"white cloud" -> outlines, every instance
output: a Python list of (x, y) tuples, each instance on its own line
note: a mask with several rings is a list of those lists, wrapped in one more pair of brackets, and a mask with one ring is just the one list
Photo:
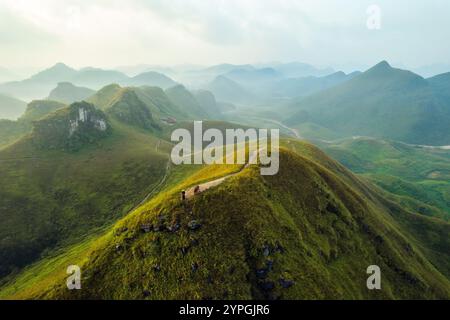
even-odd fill
[(450, 43), (441, 40), (448, 38), (450, 25), (445, 13), (450, 10), (450, 3), (444, 0), (420, 1), (396, 1), (382, 0), (376, 1), (383, 11), (382, 30), (372, 32), (366, 29), (366, 8), (375, 1), (329, 0), (133, 0), (126, 1), (108, 0), (85, 1), (81, 0), (0, 0), (0, 40), (4, 40), (0, 54), (0, 65), (20, 65), (26, 62), (42, 66), (61, 61), (77, 66), (91, 65), (102, 66), (128, 65), (142, 63), (157, 64), (239, 62), (250, 62), (276, 60), (300, 60), (323, 65), (353, 63), (370, 64), (382, 59), (388, 59), (400, 63), (413, 65), (450, 62)]

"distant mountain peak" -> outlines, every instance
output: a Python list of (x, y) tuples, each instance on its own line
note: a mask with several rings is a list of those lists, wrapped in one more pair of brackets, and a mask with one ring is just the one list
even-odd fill
[(53, 66), (47, 69), (47, 71), (51, 70), (66, 71), (76, 71), (76, 70), (61, 62), (58, 62)]
[(55, 64), (54, 67), (62, 67), (71, 68), (69, 66), (62, 62), (59, 62)]
[(65, 86), (70, 87), (74, 87), (76, 86), (71, 83), (72, 82), (66, 81), (62, 81), (57, 83), (57, 87), (63, 87)]
[(373, 70), (385, 70), (392, 69), (392, 66), (385, 60), (384, 60), (380, 62), (370, 69)]
[(68, 66), (63, 63), (57, 63), (57, 64), (34, 75), (32, 78), (40, 80), (65, 81), (63, 80), (66, 80), (71, 76), (73, 76), (77, 71), (74, 69)]

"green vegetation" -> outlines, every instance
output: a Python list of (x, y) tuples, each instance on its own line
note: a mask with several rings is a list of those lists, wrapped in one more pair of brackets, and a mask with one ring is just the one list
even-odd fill
[(161, 180), (167, 173), (167, 158), (170, 144), (141, 131), (138, 127), (127, 126), (108, 116), (85, 101), (60, 109), (34, 122), (32, 132), (13, 144), (0, 151), (0, 218), (2, 222), (0, 229), (0, 275), (4, 276), (12, 271), (17, 272), (21, 268), (49, 253), (55, 248), (79, 241), (96, 229), (112, 223), (138, 203), (159, 184)]
[(162, 89), (157, 87), (152, 87), (144, 86), (134, 89), (139, 98), (146, 104), (153, 114), (157, 115), (161, 119), (169, 117), (173, 117), (177, 119), (187, 119), (186, 111), (182, 111), (182, 109), (178, 106), (173, 103)]
[(283, 98), (290, 97), (295, 98), (308, 96), (332, 87), (349, 80), (356, 76), (358, 73), (345, 74), (345, 73), (341, 71), (320, 77), (312, 76), (297, 78), (285, 78), (273, 83), (271, 83), (264, 88), (267, 92), (265, 94), (269, 93), (273, 97), (279, 97)]
[(0, 119), (16, 120), (25, 110), (26, 106), (26, 103), (17, 99), (1, 94), (0, 95)]
[[(211, 94), (203, 91), (195, 95), (182, 86), (179, 85), (168, 89), (164, 92), (161, 88), (145, 86), (141, 87), (127, 87), (123, 88), (116, 84), (112, 84), (105, 87), (86, 100), (98, 108), (105, 111), (111, 108), (114, 103), (122, 98), (124, 92), (127, 92), (126, 100), (134, 100), (133, 104), (138, 104), (143, 106), (150, 112), (153, 119), (158, 126), (165, 125), (164, 119), (171, 118), (178, 120), (199, 120), (208, 118), (219, 114), (220, 110)], [(140, 112), (144, 112), (142, 106)]]
[(33, 123), (33, 133), (31, 137), (33, 145), (40, 149), (63, 149), (69, 151), (75, 151), (87, 144), (93, 144), (111, 133), (111, 127), (104, 113), (93, 106), (93, 105), (86, 102), (79, 102), (71, 104), (68, 108), (60, 109), (41, 119)]
[(28, 133), (32, 130), (32, 122), (39, 119), (44, 117), (52, 112), (62, 108), (67, 107), (63, 104), (58, 102), (47, 100), (36, 100), (29, 103), (27, 107), (25, 113), (16, 121), (0, 120), (0, 148), (4, 147), (16, 141)]
[(66, 104), (57, 101), (47, 100), (35, 100), (28, 104), (25, 113), (18, 120), (29, 123), (33, 121), (38, 120), (57, 110), (61, 109), (67, 106)]
[[(280, 298), (285, 299), (374, 299), (437, 298), (446, 299), (450, 298), (449, 237), (450, 225), (445, 222), (414, 214), (381, 196), (372, 186), (357, 178), (343, 167), (312, 146), (292, 140), (282, 142), (292, 151), (281, 149), (280, 174), (273, 176), (260, 176), (258, 166), (250, 166), (218, 186), (203, 193), (184, 203), (180, 200), (179, 191), (187, 186), (231, 172), (237, 168), (222, 166), (208, 166), (180, 184), (169, 186), (155, 197), (122, 219), (101, 236), (92, 237), (62, 251), (59, 255), (43, 259), (4, 285), (0, 292), (1, 298), (96, 299), (222, 299)], [(68, 291), (65, 285), (67, 264), (77, 264), (81, 266), (83, 290)], [(366, 288), (366, 267), (373, 264), (381, 266), (383, 278), (382, 291), (371, 291)]]
[(185, 87), (181, 85), (177, 85), (177, 86), (170, 88), (165, 91), (170, 100), (189, 116), (190, 119), (195, 119), (200, 120), (208, 118), (208, 114), (200, 105), (191, 92), (188, 91)]
[(210, 91), (202, 90), (198, 90), (194, 92), (193, 93), (195, 97), (195, 98), (202, 109), (206, 111), (210, 117), (213, 116), (218, 116), (221, 112), (220, 105), (218, 105), (215, 97)]
[(111, 84), (104, 87), (98, 91), (92, 96), (85, 100), (90, 103), (91, 103), (101, 110), (105, 110), (108, 106), (109, 107), (119, 94), (122, 90), (122, 88), (117, 84)]
[(15, 121), (0, 119), (0, 149), (14, 142), (30, 130), (30, 126), (28, 123), (24, 123)]
[(74, 85), (69, 82), (60, 82), (55, 89), (50, 92), (48, 99), (61, 102), (66, 104), (70, 104), (70, 103), (82, 101), (91, 96), (96, 92), (88, 88), (78, 87)]
[(131, 89), (124, 88), (120, 91), (112, 102), (110, 106), (106, 108), (106, 112), (118, 120), (130, 125), (142, 128), (142, 129), (155, 130), (159, 129), (159, 127), (155, 121), (149, 109), (138, 97), (135, 92)]
[[(132, 78), (115, 71), (87, 68), (78, 71), (59, 64), (26, 80), (0, 86), (33, 94), (53, 84), (56, 79), (95, 87), (114, 82), (96, 92), (63, 82), (49, 95), (53, 100), (32, 101), (18, 121), (0, 120), (0, 289), (0, 299), (375, 299), (450, 299), (450, 151), (370, 138), (344, 138), (358, 134), (389, 138), (429, 145), (450, 144), (448, 125), (450, 118), (447, 89), (450, 77), (443, 75), (426, 80), (410, 72), (391, 68), (385, 61), (364, 73), (346, 75), (340, 72), (321, 78), (286, 79), (284, 69), (225, 65), (192, 73), (192, 79), (212, 81), (206, 90), (190, 91), (160, 73), (148, 72)], [(215, 128), (221, 130), (253, 127), (280, 128), (283, 136), (293, 134), (312, 139), (338, 163), (319, 149), (296, 139), (282, 138), (280, 153), (280, 172), (274, 176), (261, 176), (257, 165), (171, 165), (169, 157), (172, 145), (170, 135), (177, 128), (193, 129), (193, 120), (204, 120), (202, 129)], [(81, 266), (83, 291), (69, 291), (66, 287), (66, 267), (74, 264)], [(376, 264), (382, 269), (382, 290), (371, 291), (366, 288), (367, 266)], [(216, 186), (182, 202), (180, 192), (220, 178), (226, 178)], [(216, 95), (219, 101), (252, 102), (252, 106), (236, 108), (216, 101)], [(317, 92), (287, 105), (287, 97)], [(298, 72), (306, 72), (309, 66), (297, 65)]]
[(170, 78), (161, 73), (155, 72), (149, 71), (151, 72), (145, 72), (138, 75), (130, 79), (128, 82), (129, 85), (138, 86), (151, 86), (158, 87), (164, 89), (177, 85), (177, 83)]
[[(416, 212), (428, 215), (434, 215), (449, 220), (450, 216), (450, 151), (436, 148), (427, 148), (410, 146), (402, 143), (366, 138), (357, 138), (334, 143), (320, 143), (321, 147), (331, 156), (339, 161), (352, 171), (360, 174), (371, 180), (384, 189), (401, 197), (404, 204), (409, 203), (409, 207)], [(436, 207), (441, 210), (434, 209), (429, 207)], [(421, 204), (413, 200), (420, 200)]]
[(227, 102), (238, 103), (247, 103), (253, 99), (252, 95), (244, 88), (240, 85), (234, 81), (224, 76), (217, 76), (206, 88), (213, 93), (218, 100)]
[(382, 62), (372, 68), (348, 81), (324, 91), (298, 100), (283, 110), (288, 113), (285, 118), (286, 124), (297, 127), (301, 124), (311, 122), (335, 132), (340, 136), (362, 135), (402, 141), (415, 144), (434, 145), (450, 145), (450, 132), (447, 127), (450, 122), (450, 106), (449, 101), (443, 94), (439, 94), (429, 82), (421, 77), (411, 72), (392, 68), (387, 62)]

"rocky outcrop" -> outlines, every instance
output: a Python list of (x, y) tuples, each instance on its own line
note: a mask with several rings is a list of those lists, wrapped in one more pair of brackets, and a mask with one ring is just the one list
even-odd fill
[(96, 109), (93, 105), (86, 102), (74, 103), (67, 108), (61, 109), (38, 121), (33, 122), (33, 130), (32, 137), (34, 145), (40, 148), (51, 149), (62, 149), (71, 151), (79, 149), (84, 145), (94, 143), (100, 139), (110, 134), (111, 129), (105, 114), (101, 111)]

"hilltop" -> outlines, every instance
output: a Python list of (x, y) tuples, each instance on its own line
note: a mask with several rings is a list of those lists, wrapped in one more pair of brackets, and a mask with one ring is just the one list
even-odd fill
[(47, 100), (35, 100), (28, 104), (24, 113), (16, 121), (4, 120), (0, 120), (0, 148), (12, 143), (31, 131), (32, 127), (32, 122), (41, 118), (47, 115), (52, 112), (67, 106), (55, 101)]
[(74, 85), (69, 82), (60, 82), (50, 93), (48, 99), (68, 104), (75, 102), (82, 101), (91, 96), (96, 92), (88, 88), (82, 87), (78, 87)]
[[(3, 298), (124, 299), (390, 299), (438, 298), (446, 299), (450, 296), (448, 223), (414, 214), (380, 195), (368, 184), (360, 180), (340, 165), (312, 146), (294, 141), (284, 141), (289, 149), (280, 149), (280, 173), (274, 176), (260, 176), (258, 166), (249, 166), (216, 187), (204, 192), (185, 203), (180, 200), (179, 191), (191, 185), (225, 175), (224, 166), (208, 166), (177, 185), (172, 185), (165, 191), (122, 219), (100, 237), (94, 237), (67, 249), (60, 255), (44, 260), (17, 277), (12, 285), (5, 285), (0, 292)], [(65, 269), (67, 263), (80, 265), (83, 272), (83, 290), (68, 291), (65, 285)], [(382, 271), (382, 291), (371, 291), (366, 289), (367, 267), (374, 264), (379, 265)], [(31, 274), (39, 274), (40, 278), (32, 283), (27, 282)], [(228, 172), (237, 172), (231, 166)]]
[(121, 90), (114, 98), (105, 110), (110, 115), (118, 120), (130, 125), (137, 126), (143, 129), (154, 130), (160, 129), (155, 121), (149, 108), (140, 100), (135, 92), (131, 89), (126, 88)]
[(147, 110), (152, 116), (157, 125), (162, 125), (166, 124), (166, 119), (171, 118), (177, 120), (197, 120), (220, 116), (221, 109), (215, 100), (214, 96), (206, 91), (202, 91), (193, 93), (186, 89), (184, 86), (178, 85), (165, 90), (158, 87), (145, 86), (137, 87), (122, 87), (117, 84), (111, 84), (101, 89), (86, 100), (100, 109), (105, 111), (111, 108), (114, 103), (123, 96), (124, 92), (128, 92), (126, 99), (132, 99), (134, 103), (138, 103)]
[(111, 128), (107, 118), (103, 112), (97, 109), (91, 104), (84, 102), (76, 102), (65, 108), (60, 109), (43, 118), (33, 123), (33, 129), (31, 137), (32, 143), (35, 147), (42, 149), (61, 149), (69, 151), (77, 150), (86, 144), (91, 144), (111, 133)]
[(144, 86), (142, 85), (150, 86), (161, 87), (159, 88), (166, 89), (174, 86), (178, 84), (173, 80), (165, 75), (157, 72), (152, 71), (148, 71), (140, 74), (132, 78), (128, 82), (128, 84), (134, 86)]

